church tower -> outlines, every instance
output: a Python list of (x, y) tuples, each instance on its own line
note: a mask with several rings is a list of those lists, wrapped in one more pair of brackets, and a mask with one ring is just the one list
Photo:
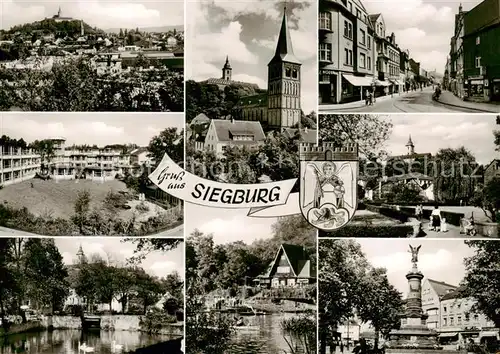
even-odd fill
[(77, 253), (77, 258), (78, 264), (83, 264), (87, 262), (87, 260), (82, 248), (81, 244), (80, 246)]
[(85, 34), (83, 20), (80, 21), (81, 27), (81, 36), (83, 37)]
[(222, 72), (222, 79), (226, 81), (231, 81), (232, 69), (229, 62), (228, 57), (227, 55), (226, 57), (226, 61), (223, 67)]
[(294, 54), (290, 34), (287, 23), (286, 7), (285, 7), (280, 31), (274, 56), (268, 64), (268, 113), (267, 122), (269, 127), (274, 128), (285, 128), (290, 127), (300, 122), (301, 116), (301, 64)]
[(415, 153), (415, 147), (413, 143), (410, 134), (407, 144), (405, 146), (407, 147), (408, 151), (408, 155), (414, 155)]

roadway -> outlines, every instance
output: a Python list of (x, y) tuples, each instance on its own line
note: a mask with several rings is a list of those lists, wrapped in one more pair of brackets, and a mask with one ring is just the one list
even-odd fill
[(361, 112), (368, 113), (451, 113), (455, 112), (470, 113), (478, 113), (477, 109), (446, 104), (432, 100), (433, 91), (432, 88), (424, 88), (426, 89), (406, 93), (396, 94), (392, 96), (386, 96), (377, 98), (375, 103), (371, 106), (367, 106), (363, 103), (356, 102), (338, 105), (320, 105), (319, 110), (323, 114), (344, 112), (355, 113)]

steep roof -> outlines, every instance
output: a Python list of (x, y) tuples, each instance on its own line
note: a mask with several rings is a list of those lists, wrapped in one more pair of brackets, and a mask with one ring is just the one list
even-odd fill
[(453, 285), (443, 282), (430, 279), (427, 279), (429, 283), (434, 290), (438, 295), (440, 297), (441, 297), (449, 293), (450, 291), (454, 291), (458, 287)]
[(459, 287), (454, 290), (450, 292), (449, 292), (441, 297), (441, 300), (447, 300), (451, 299), (462, 298), (461, 291), (465, 288), (463, 287)]
[(301, 64), (299, 60), (295, 56), (292, 45), (291, 37), (287, 22), (286, 8), (285, 6), (282, 22), (275, 53), (274, 57), (271, 60), (271, 62), (278, 60), (279, 61), (284, 61), (297, 64)]
[(279, 259), (280, 254), (284, 253), (287, 258), (295, 276), (301, 278), (307, 278), (316, 277), (316, 270), (312, 265), (310, 260), (305, 255), (305, 251), (302, 246), (287, 244), (282, 244), (278, 250), (275, 258), (269, 266), (267, 270), (261, 277), (270, 277), (272, 271), (275, 267), (276, 263)]
[[(301, 141), (313, 144), (317, 144), (317, 130), (315, 129), (302, 129), (301, 136)], [(283, 134), (284, 134), (290, 138), (291, 138), (295, 137), (298, 133), (298, 129), (291, 128), (288, 128), (284, 129)]]
[(218, 141), (222, 142), (227, 141), (234, 141), (231, 139), (231, 135), (253, 135), (254, 138), (252, 142), (265, 140), (265, 135), (261, 125), (259, 121), (250, 121), (230, 120), (226, 120), (214, 119), (211, 124), (214, 126)]

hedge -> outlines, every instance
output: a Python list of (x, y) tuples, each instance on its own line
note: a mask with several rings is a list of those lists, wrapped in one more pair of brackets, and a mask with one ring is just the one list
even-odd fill
[(329, 232), (321, 231), (320, 229), (318, 236), (321, 237), (348, 238), (407, 238), (413, 235), (413, 227), (410, 225), (397, 225), (385, 226), (383, 225), (377, 226), (346, 225), (346, 226), (334, 231)]

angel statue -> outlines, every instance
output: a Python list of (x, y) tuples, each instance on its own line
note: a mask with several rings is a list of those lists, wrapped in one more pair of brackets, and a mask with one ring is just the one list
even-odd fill
[(417, 247), (413, 247), (410, 245), (409, 244), (410, 249), (409, 253), (413, 254), (412, 255), (412, 263), (414, 263), (414, 264), (418, 262), (418, 253), (421, 247), (421, 245), (420, 245)]
[(313, 171), (313, 179), (315, 183), (313, 194), (308, 197), (307, 193), (304, 194), (305, 199), (304, 206), (308, 205), (308, 201), (311, 200), (314, 208), (319, 208), (326, 203), (330, 203), (339, 208), (347, 206), (351, 207), (350, 203), (346, 203), (345, 196), (349, 197), (350, 193), (346, 195), (346, 186), (344, 186), (344, 181), (338, 176), (343, 172), (349, 172), (351, 176), (353, 172), (349, 170), (350, 164), (345, 164), (337, 170), (336, 165), (330, 162), (327, 162), (323, 164), (321, 171), (314, 163), (310, 163), (305, 167)]

